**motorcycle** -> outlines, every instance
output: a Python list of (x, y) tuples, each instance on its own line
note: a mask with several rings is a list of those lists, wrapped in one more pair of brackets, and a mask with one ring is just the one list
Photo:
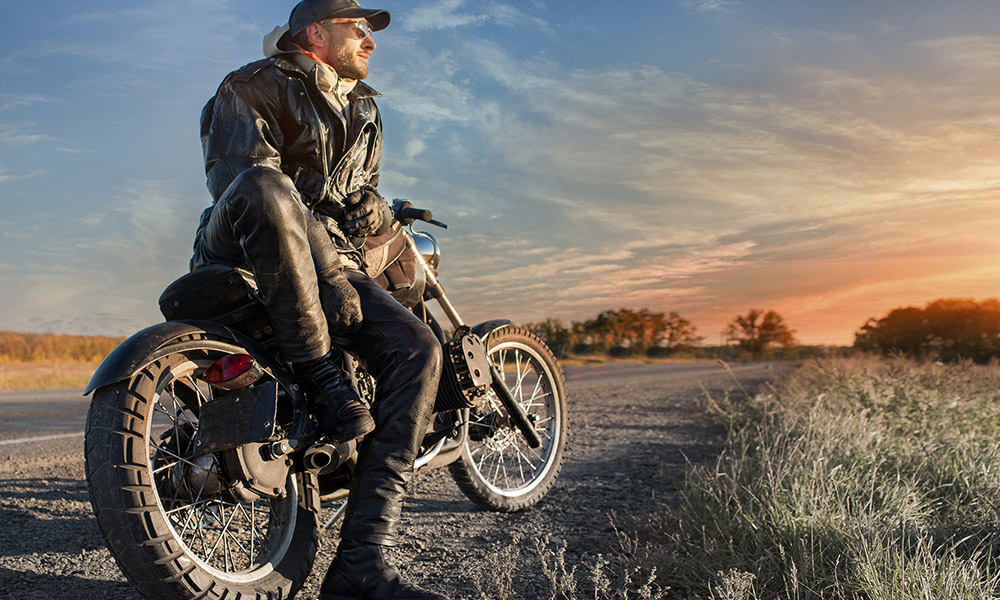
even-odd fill
[[(334, 443), (324, 437), (306, 408), (307, 402), (288, 365), (278, 358), (272, 330), (251, 275), (240, 267), (219, 265), (190, 272), (169, 286), (159, 301), (166, 320), (125, 339), (100, 365), (84, 392), (93, 394), (85, 431), (86, 474), (91, 502), (106, 542), (121, 570), (144, 597), (152, 599), (211, 598), (292, 598), (312, 570), (321, 531), (332, 528), (343, 514), (357, 454), (357, 442)], [(568, 429), (567, 397), (561, 366), (540, 338), (504, 319), (466, 326), (436, 276), (441, 254), (433, 235), (413, 230), (415, 220), (442, 226), (430, 213), (405, 203), (397, 206), (397, 219), (410, 225), (401, 231), (418, 264), (418, 281), (396, 297), (433, 330), (444, 348), (444, 363), (432, 423), (425, 435), (415, 470), (447, 466), (460, 489), (478, 507), (501, 512), (519, 511), (537, 504), (554, 486), (565, 457)], [(351, 355), (343, 363), (366, 403), (371, 403), (377, 383)], [(426, 305), (435, 300), (455, 332), (448, 336)], [(330, 518), (320, 520), (323, 503)]]

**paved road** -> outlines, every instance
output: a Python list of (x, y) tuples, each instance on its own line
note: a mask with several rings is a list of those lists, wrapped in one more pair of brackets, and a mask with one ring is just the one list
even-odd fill
[[(82, 389), (18, 392), (0, 392), (0, 451), (16, 452), (15, 447), (47, 443), (83, 435), (88, 407), (89, 398), (82, 395)], [(568, 385), (597, 385), (617, 382), (626, 383), (638, 383), (644, 381), (680, 379), (723, 373), (723, 367), (716, 361), (650, 364), (621, 362), (594, 366), (572, 366), (564, 368)], [(748, 369), (756, 369), (760, 365), (733, 365), (732, 370), (737, 374)]]

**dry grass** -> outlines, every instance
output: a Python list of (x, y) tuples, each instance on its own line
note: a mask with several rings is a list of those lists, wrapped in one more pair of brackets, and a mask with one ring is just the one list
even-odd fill
[(28, 363), (14, 363), (0, 364), (0, 391), (18, 391), (31, 390), (80, 388), (84, 387), (100, 363), (94, 362), (32, 362)]
[(516, 600), (521, 597), (515, 579), (515, 574), (541, 569), (545, 582), (544, 586), (550, 600), (657, 600), (665, 598), (668, 591), (656, 584), (656, 567), (648, 568), (648, 556), (645, 552), (635, 553), (640, 549), (637, 540), (618, 531), (620, 549), (612, 557), (601, 554), (587, 558), (577, 565), (568, 565), (566, 542), (555, 543), (548, 537), (534, 540), (533, 547), (522, 539), (515, 539), (510, 544), (500, 545), (487, 555), (479, 567), (478, 577), (474, 581), (480, 600)]
[(678, 598), (722, 598), (748, 600), (757, 598), (898, 600), (969, 599), (997, 598), (1000, 591), (1000, 428), (1000, 371), (968, 365), (922, 364), (900, 359), (882, 360), (831, 360), (809, 363), (771, 393), (759, 396), (710, 399), (710, 407), (731, 432), (728, 447), (713, 467), (692, 467), (681, 504), (667, 511), (654, 534), (661, 544), (659, 559), (654, 562)]

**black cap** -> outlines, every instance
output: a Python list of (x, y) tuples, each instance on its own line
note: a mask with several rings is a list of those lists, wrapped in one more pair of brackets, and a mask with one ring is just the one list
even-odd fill
[(389, 25), (390, 17), (388, 11), (380, 9), (363, 9), (356, 0), (302, 0), (292, 10), (289, 19), (289, 35), (297, 34), (311, 24), (325, 19), (332, 18), (366, 19), (374, 32), (384, 29)]

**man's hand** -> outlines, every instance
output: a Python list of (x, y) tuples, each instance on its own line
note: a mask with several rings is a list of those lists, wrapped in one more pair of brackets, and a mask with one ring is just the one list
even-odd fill
[(344, 232), (351, 237), (358, 238), (380, 233), (390, 224), (386, 222), (387, 204), (374, 188), (364, 188), (350, 194), (346, 199), (345, 204), (348, 208), (343, 225)]
[(346, 335), (354, 332), (361, 325), (362, 319), (361, 305), (359, 296), (341, 269), (329, 277), (321, 278), (319, 282), (321, 301), (331, 334), (336, 335)]

